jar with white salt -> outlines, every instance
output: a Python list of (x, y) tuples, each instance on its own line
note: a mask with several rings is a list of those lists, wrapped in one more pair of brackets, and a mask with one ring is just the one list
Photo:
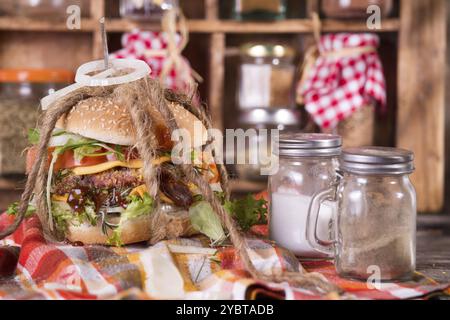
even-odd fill
[[(329, 254), (317, 251), (308, 242), (306, 236), (308, 210), (313, 196), (318, 191), (333, 186), (337, 180), (338, 156), (340, 155), (342, 142), (340, 136), (324, 134), (286, 133), (280, 135), (279, 142), (274, 144), (273, 151), (279, 158), (279, 170), (269, 178), (270, 204), (269, 230), (270, 238), (279, 245), (289, 250), (302, 259), (317, 259), (332, 258)], [(321, 205), (317, 229), (318, 237), (325, 240), (333, 238), (333, 223), (336, 210), (335, 202), (326, 202)]]

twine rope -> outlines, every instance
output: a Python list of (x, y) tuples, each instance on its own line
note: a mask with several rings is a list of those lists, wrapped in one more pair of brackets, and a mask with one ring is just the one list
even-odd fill
[[(33, 192), (36, 186), (37, 212), (45, 232), (56, 238), (52, 217), (48, 218), (45, 195), (47, 176), (47, 168), (48, 146), (52, 133), (58, 119), (69, 112), (79, 101), (95, 96), (104, 96), (112, 95), (118, 99), (122, 99), (130, 113), (137, 133), (138, 142), (137, 147), (144, 163), (144, 179), (152, 195), (157, 197), (159, 181), (157, 177), (157, 169), (151, 164), (156, 155), (157, 140), (153, 133), (150, 106), (154, 107), (162, 116), (171, 132), (179, 128), (172, 113), (167, 104), (166, 96), (170, 95), (158, 83), (158, 81), (147, 78), (108, 89), (84, 87), (73, 92), (53, 103), (45, 114), (42, 126), (37, 159), (27, 181), (25, 191), (22, 196), (17, 216), (14, 223), (0, 233), (0, 238), (7, 236), (16, 230), (23, 219)], [(273, 282), (286, 282), (321, 294), (341, 292), (339, 288), (329, 282), (321, 275), (317, 273), (307, 273), (302, 269), (298, 272), (285, 272), (277, 274), (267, 275), (258, 271), (251, 261), (248, 244), (233, 218), (224, 209), (219, 198), (215, 194), (205, 179), (195, 172), (192, 164), (183, 164), (181, 167), (186, 177), (198, 187), (204, 197), (210, 204), (229, 233), (230, 240), (237, 250), (244, 266), (251, 276), (262, 281)], [(186, 106), (190, 104), (181, 97), (177, 99), (177, 95), (173, 94), (170, 98)], [(210, 126), (209, 118), (204, 114), (199, 116)], [(158, 221), (155, 215), (154, 222)]]
[[(174, 8), (164, 13), (162, 20), (162, 32), (167, 35), (167, 49), (149, 49), (144, 52), (145, 56), (150, 58), (164, 56), (168, 58), (165, 61), (159, 78), (162, 85), (173, 67), (177, 71), (177, 81), (181, 83), (185, 81), (188, 85), (190, 91), (194, 93), (197, 82), (203, 82), (203, 78), (185, 62), (181, 54), (187, 45), (189, 40), (189, 34), (186, 17), (179, 8)], [(181, 42), (178, 46), (176, 42), (177, 26), (177, 18), (180, 32)]]

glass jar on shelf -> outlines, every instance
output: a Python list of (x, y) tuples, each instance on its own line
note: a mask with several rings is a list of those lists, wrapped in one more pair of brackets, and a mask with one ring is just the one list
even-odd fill
[(294, 63), (295, 51), (292, 47), (280, 44), (266, 43), (248, 44), (244, 45), (240, 48), (241, 54), (238, 76), (238, 83), (239, 87), (238, 96), (238, 105), (241, 110), (256, 108), (293, 108), (295, 104), (294, 94), (295, 76), (296, 67)]
[(350, 19), (367, 18), (368, 16), (367, 10), (369, 6), (373, 5), (377, 6), (380, 10), (381, 17), (386, 17), (390, 15), (393, 9), (393, 0), (321, 0), (321, 10), (325, 16), (329, 18), (346, 19)]
[(234, 19), (239, 20), (281, 20), (286, 18), (286, 0), (234, 0), (233, 10), (233, 14)]
[(7, 155), (0, 158), (0, 175), (3, 176), (25, 174), (25, 161), (22, 153), (29, 144), (27, 140), (27, 131), (36, 127), (40, 108), (40, 99), (49, 94), (64, 87), (73, 82), (74, 75), (72, 71), (49, 69), (0, 69), (0, 155)]
[(177, 8), (179, 5), (178, 0), (120, 0), (120, 15), (125, 18), (136, 20), (146, 20), (153, 21), (161, 19), (165, 11)]
[(44, 18), (49, 19), (60, 20), (67, 19), (68, 15), (68, 8), (71, 6), (78, 6), (80, 9), (80, 14), (84, 17), (89, 16), (90, 10), (90, 1), (86, 0), (16, 0), (16, 15), (31, 18)]
[(0, 1), (0, 16), (15, 15), (16, 15), (17, 11), (17, 4), (15, 0), (2, 0), (4, 1)]
[(267, 175), (262, 174), (262, 169), (268, 166), (272, 152), (272, 148), (273, 130), (276, 129), (282, 132), (291, 131), (299, 131), (302, 121), (301, 113), (297, 110), (291, 109), (271, 109), (261, 108), (259, 109), (244, 110), (240, 112), (238, 123), (240, 127), (247, 131), (248, 135), (248, 143), (242, 148), (237, 148), (236, 153), (241, 159), (246, 159), (245, 163), (237, 163), (235, 167), (238, 174), (239, 178), (251, 181), (267, 181)]
[[(376, 274), (379, 281), (405, 280), (410, 279), (415, 271), (416, 251), (416, 193), (408, 176), (414, 171), (413, 153), (407, 150), (378, 147), (347, 148), (342, 152), (340, 168), (343, 174), (337, 183), (316, 193), (310, 207), (307, 237), (310, 245), (323, 254), (332, 254), (335, 258), (335, 264), (338, 275), (363, 281)], [(321, 206), (334, 200), (338, 208), (334, 235), (331, 241), (320, 237), (315, 226), (321, 218)]]

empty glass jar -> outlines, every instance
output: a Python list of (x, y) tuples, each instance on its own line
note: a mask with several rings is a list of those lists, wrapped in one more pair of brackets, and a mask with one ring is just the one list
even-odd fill
[[(274, 143), (274, 154), (279, 156), (278, 172), (269, 177), (270, 205), (269, 232), (271, 239), (284, 248), (288, 249), (300, 258), (311, 259), (331, 257), (329, 253), (318, 252), (310, 245), (306, 238), (307, 220), (308, 211), (313, 195), (320, 190), (331, 187), (337, 180), (336, 171), (342, 142), (339, 136), (323, 134), (280, 134), (279, 144)], [(331, 239), (331, 228), (336, 209), (335, 202), (325, 202), (320, 210), (320, 218), (317, 225), (318, 233), (322, 239)]]
[(293, 60), (295, 55), (294, 49), (288, 46), (274, 43), (250, 43), (241, 47), (241, 59), (239, 69), (239, 87), (238, 104), (241, 109), (264, 108), (291, 108), (295, 106), (294, 96), (295, 74), (296, 67)]
[(120, 0), (120, 13), (122, 17), (137, 20), (157, 20), (161, 19), (165, 11), (173, 9), (178, 7), (178, 0)]
[[(312, 226), (307, 233), (308, 242), (320, 252), (327, 254), (334, 252), (336, 269), (340, 276), (364, 280), (371, 278), (381, 281), (401, 280), (410, 278), (415, 270), (416, 208), (416, 196), (414, 188), (409, 179), (409, 175), (414, 169), (412, 152), (393, 148), (367, 147), (347, 149), (343, 151), (341, 159), (341, 168), (343, 175), (339, 183), (335, 186), (322, 191), (315, 195), (310, 209), (308, 226)], [(321, 214), (317, 212), (323, 203), (334, 200), (338, 203), (338, 209), (336, 223), (335, 238), (331, 241), (321, 238), (314, 227)]]

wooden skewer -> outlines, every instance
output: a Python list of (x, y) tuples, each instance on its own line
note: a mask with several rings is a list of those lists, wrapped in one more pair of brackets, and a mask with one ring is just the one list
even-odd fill
[(100, 27), (102, 36), (102, 40), (104, 57), (104, 64), (105, 64), (104, 68), (106, 71), (109, 67), (109, 51), (108, 46), (106, 29), (105, 24), (105, 17), (103, 17), (99, 20), (100, 24)]

